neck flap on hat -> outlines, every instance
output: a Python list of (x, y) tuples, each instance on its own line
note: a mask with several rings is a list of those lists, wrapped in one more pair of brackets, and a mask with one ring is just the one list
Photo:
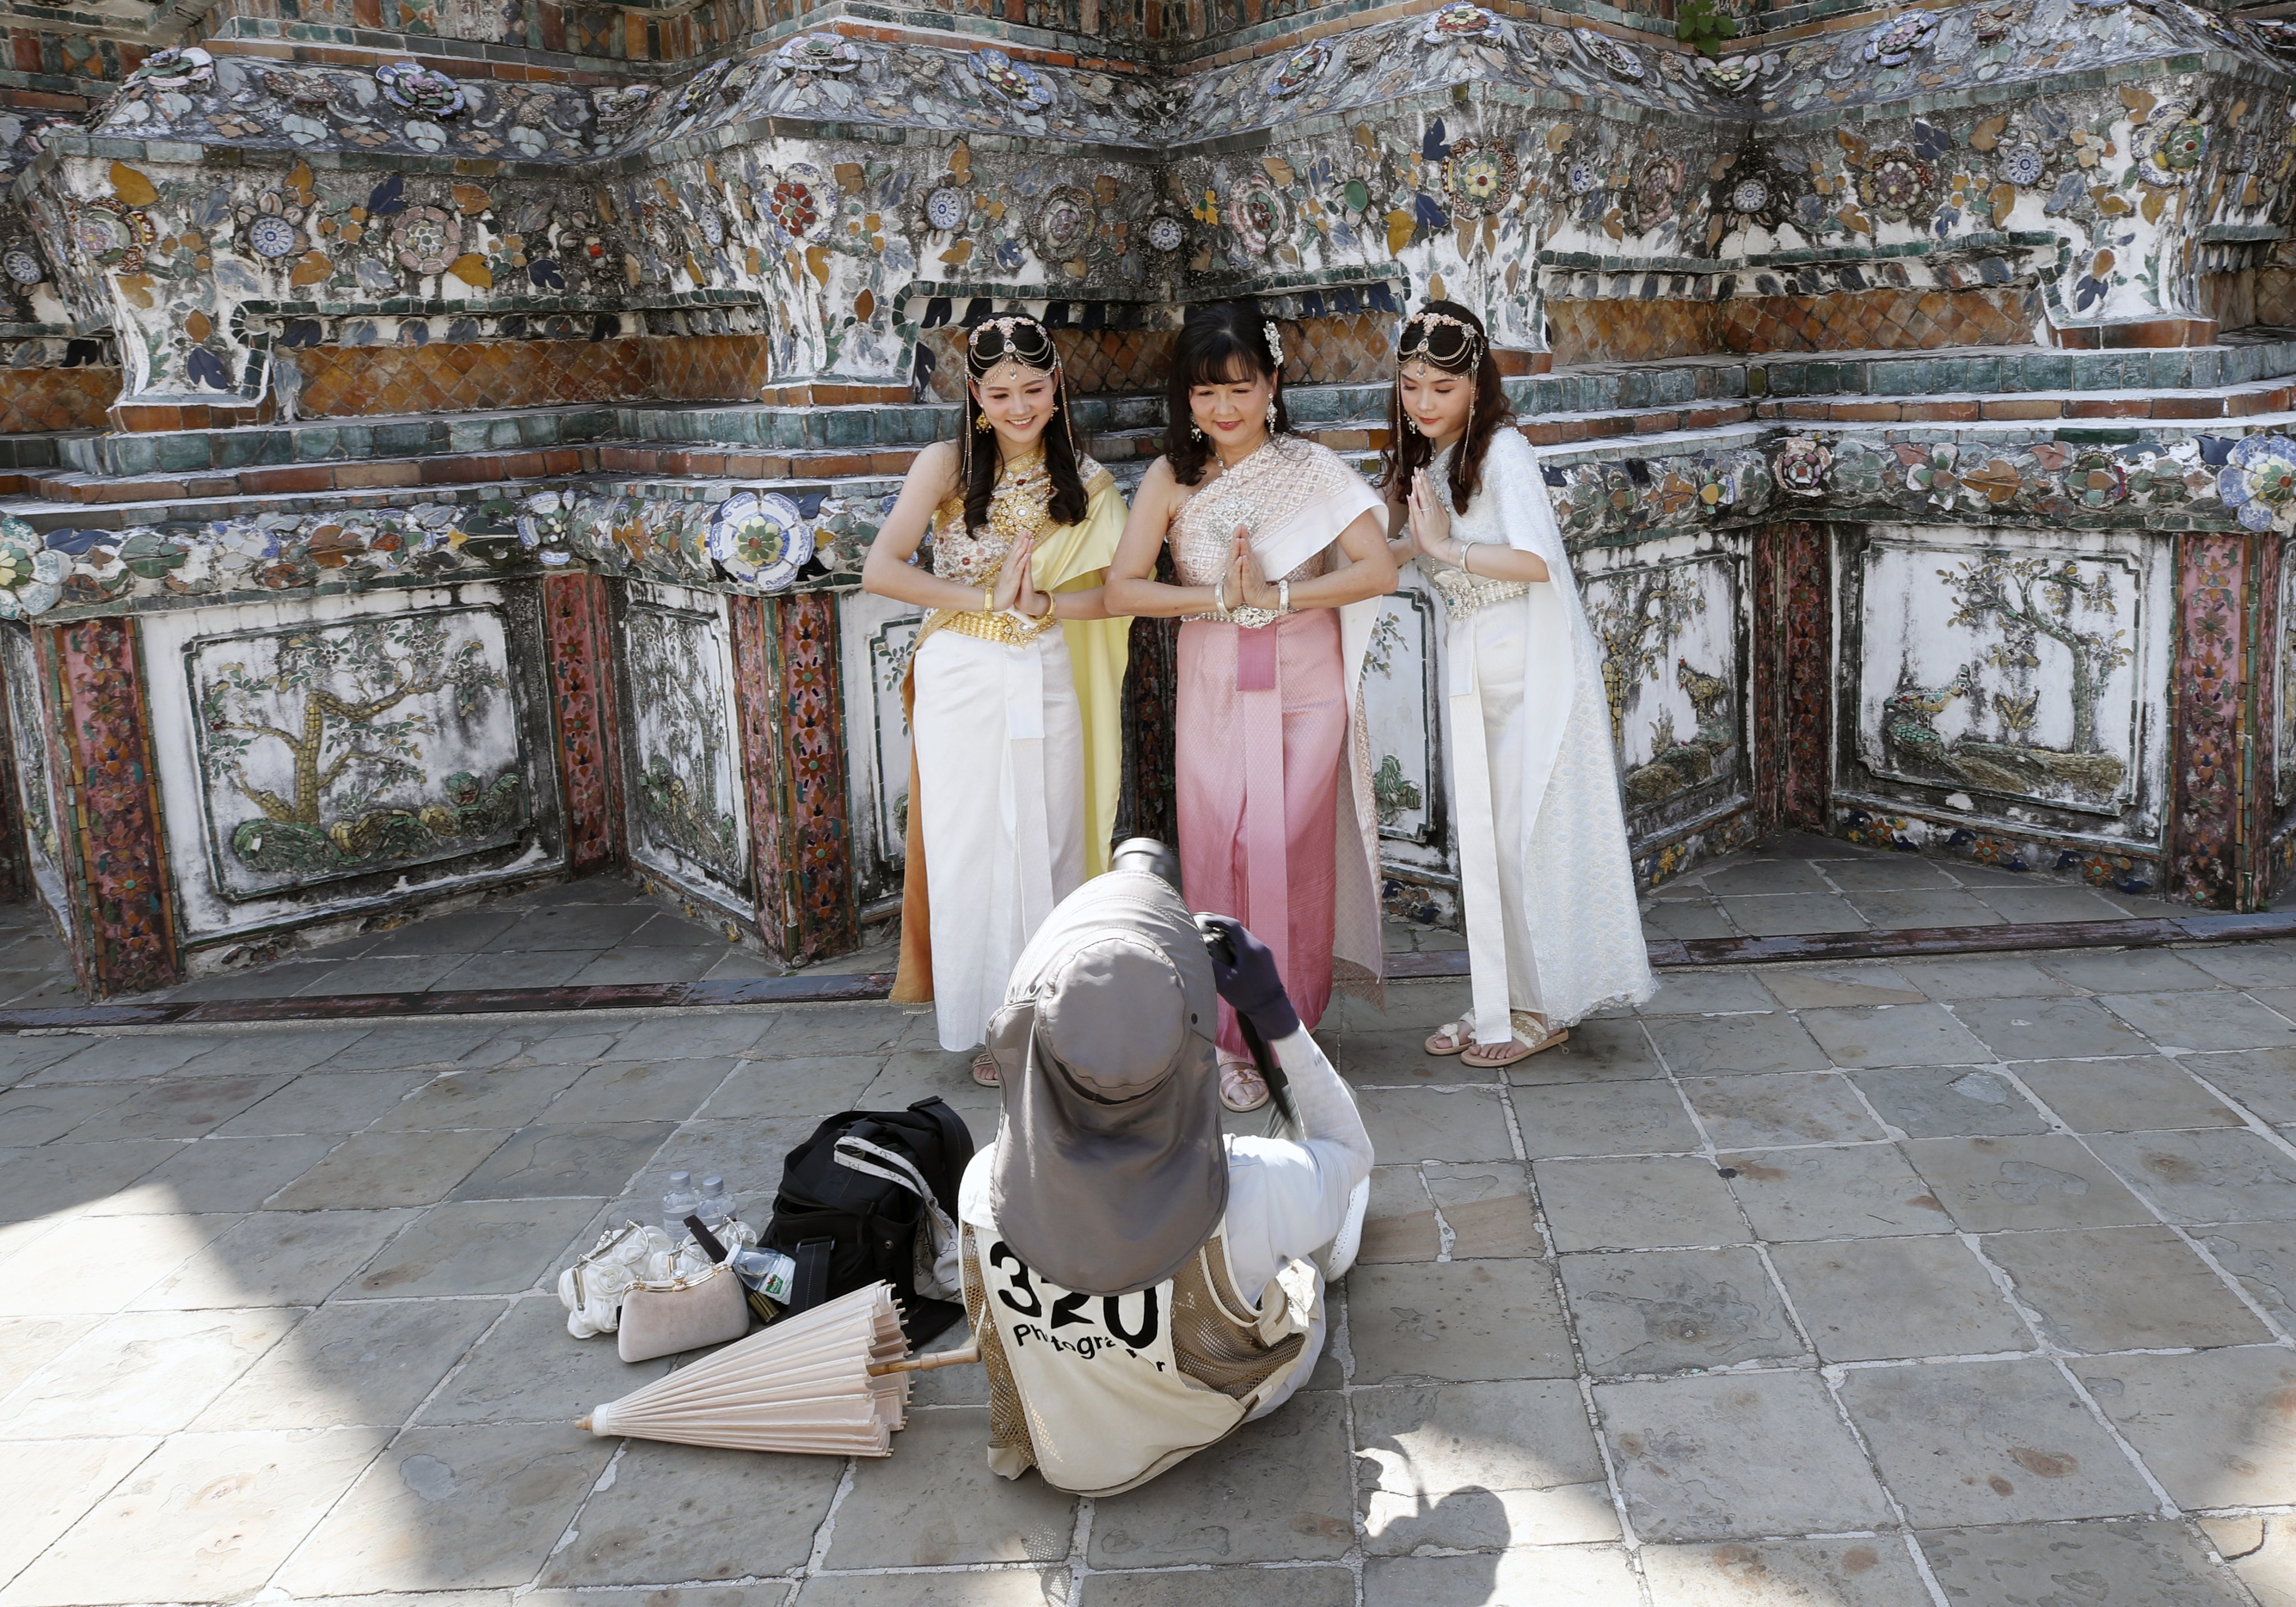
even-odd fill
[(1217, 1228), (1226, 1207), (1228, 1177), (1217, 1090), (1215, 980), (1199, 933), (1175, 890), (1148, 873), (1117, 870), (1091, 881), (1055, 908), (1024, 950), (987, 1040), (1002, 1078), (1003, 1118), (990, 1181), (997, 1230), (1028, 1265), (1062, 1287), (1089, 1295), (1118, 1295), (1153, 1285), (1176, 1273)]

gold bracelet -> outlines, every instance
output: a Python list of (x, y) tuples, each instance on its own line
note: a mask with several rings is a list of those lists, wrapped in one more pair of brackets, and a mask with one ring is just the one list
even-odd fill
[(1224, 575), (1214, 582), (1214, 596), (1216, 612), (1225, 615), (1228, 611), (1224, 593)]
[(994, 586), (983, 586), (980, 589), (982, 597), (981, 612), (987, 614), (996, 611), (994, 605)]

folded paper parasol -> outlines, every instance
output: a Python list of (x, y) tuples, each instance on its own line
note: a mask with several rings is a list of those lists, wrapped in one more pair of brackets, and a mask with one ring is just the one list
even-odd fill
[(781, 1322), (617, 1400), (598, 1406), (578, 1424), (601, 1436), (623, 1436), (729, 1448), (844, 1455), (889, 1455), (891, 1432), (905, 1425), (910, 1373), (978, 1359), (972, 1349), (909, 1359), (890, 1284), (881, 1282)]

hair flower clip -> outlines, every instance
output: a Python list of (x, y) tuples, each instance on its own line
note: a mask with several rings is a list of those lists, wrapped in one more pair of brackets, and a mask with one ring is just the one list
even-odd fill
[(1263, 321), (1263, 332), (1269, 352), (1276, 369), (1280, 372), (1286, 359), (1277, 324), (1272, 320)]

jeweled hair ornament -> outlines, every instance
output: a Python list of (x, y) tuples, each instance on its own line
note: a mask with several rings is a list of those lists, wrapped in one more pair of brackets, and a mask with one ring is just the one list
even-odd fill
[(1423, 311), (1407, 319), (1398, 337), (1398, 368), (1409, 362), (1423, 359), (1450, 372), (1467, 373), (1478, 368), (1486, 345), (1485, 337), (1464, 321), (1443, 313)]
[(1272, 320), (1263, 321), (1263, 334), (1276, 372), (1280, 373), (1286, 359), (1277, 324)]
[[(1037, 319), (1023, 314), (1010, 314), (988, 319), (967, 331), (966, 348), (968, 373), (975, 385), (994, 381), (1008, 367), (1020, 373), (1046, 373), (1055, 379), (1054, 405), (1073, 455), (1076, 442), (1057, 349), (1050, 331)], [(965, 476), (970, 477), (971, 431), (960, 427), (959, 442)]]

